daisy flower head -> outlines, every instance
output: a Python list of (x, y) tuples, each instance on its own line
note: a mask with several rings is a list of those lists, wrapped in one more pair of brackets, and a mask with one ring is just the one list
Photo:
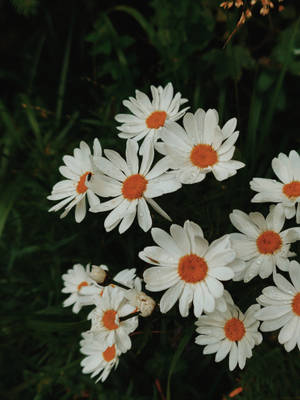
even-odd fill
[(125, 317), (135, 312), (135, 308), (129, 304), (122, 291), (115, 287), (108, 286), (104, 288), (100, 296), (94, 297), (94, 301), (96, 306), (88, 315), (88, 319), (91, 319), (91, 328), (90, 332), (92, 332), (98, 340), (104, 342), (106, 346), (112, 346), (114, 343), (119, 348), (121, 352), (125, 352), (131, 348), (131, 341), (129, 335), (132, 332), (138, 327), (138, 319), (136, 316), (123, 320), (122, 317)]
[[(94, 304), (94, 295), (97, 295), (99, 292), (99, 287), (96, 281), (92, 277), (91, 269), (90, 268), (90, 264), (88, 264), (85, 269), (81, 264), (75, 264), (72, 268), (67, 271), (67, 273), (62, 275), (62, 278), (64, 282), (64, 287), (61, 292), (70, 294), (68, 298), (63, 302), (63, 307), (73, 305), (72, 311), (75, 313), (78, 313), (84, 305), (90, 305)], [(103, 269), (107, 268), (106, 266), (102, 265)]]
[(282, 231), (285, 221), (285, 216), (282, 208), (279, 204), (270, 208), (270, 212), (265, 219), (260, 212), (253, 212), (248, 215), (240, 210), (235, 210), (229, 215), (232, 224), (242, 233), (234, 233), (230, 234), (232, 245), (238, 257), (246, 262), (246, 267), (243, 278), (244, 282), (248, 282), (258, 275), (263, 279), (268, 277), (276, 270), (276, 266), (283, 271), (287, 271), (290, 262), (288, 258), (297, 255), (290, 251), (290, 244), (300, 239), (300, 228), (292, 228)]
[[(100, 203), (99, 199), (89, 187), (88, 189), (87, 182), (92, 179), (95, 172), (91, 159), (91, 152), (89, 146), (82, 140), (79, 148), (74, 148), (74, 156), (66, 155), (63, 158), (65, 165), (59, 168), (60, 173), (67, 179), (61, 181), (54, 185), (51, 194), (46, 198), (55, 201), (60, 200), (57, 204), (49, 209), (49, 212), (58, 211), (64, 207), (66, 208), (59, 218), (64, 218), (75, 205), (75, 219), (77, 223), (81, 222), (84, 218), (86, 214), (86, 195), (90, 206), (94, 206)], [(94, 152), (94, 156), (101, 156), (102, 152), (101, 146), (98, 139), (94, 139), (94, 143), (93, 148)]]
[(170, 167), (176, 171), (176, 175), (181, 182), (185, 184), (191, 184), (199, 182), (203, 180), (208, 172), (212, 172), (218, 181), (224, 180), (236, 174), (237, 170), (245, 166), (245, 164), (239, 161), (231, 160), (235, 150), (234, 145), (239, 136), (239, 132), (235, 130), (237, 122), (236, 118), (232, 118), (226, 123), (222, 129), (218, 126), (219, 120), (217, 111), (211, 108), (206, 112), (200, 108), (194, 114), (190, 113), (186, 113), (183, 119), (184, 128), (175, 122), (169, 124), (162, 130), (160, 135), (164, 144), (156, 146), (157, 150), (166, 155), (170, 163)]
[(97, 383), (100, 379), (103, 383), (105, 381), (113, 368), (117, 368), (121, 351), (118, 349), (116, 344), (112, 344), (111, 346), (107, 346), (105, 342), (100, 341), (88, 332), (85, 332), (82, 334), (83, 338), (80, 343), (80, 352), (86, 356), (81, 362), (82, 370), (83, 374), (91, 374), (91, 379), (100, 374), (100, 375), (96, 381)]
[(139, 167), (138, 150), (138, 144), (132, 140), (127, 140), (126, 147), (126, 161), (116, 152), (112, 150), (104, 150), (106, 157), (94, 157), (94, 163), (104, 175), (95, 180), (90, 182), (89, 186), (94, 192), (103, 197), (114, 197), (113, 199), (91, 207), (90, 212), (100, 212), (112, 210), (105, 220), (104, 225), (107, 232), (113, 230), (120, 222), (119, 229), (119, 233), (123, 233), (132, 225), (137, 213), (138, 225), (146, 232), (152, 227), (152, 220), (147, 203), (151, 205), (155, 210), (165, 218), (170, 220), (170, 218), (158, 205), (153, 199), (154, 198), (177, 190), (182, 186), (173, 175), (166, 172), (169, 166), (165, 158), (160, 160), (152, 167), (154, 156), (154, 151), (153, 146), (148, 146), (143, 154), (141, 163)]
[(174, 92), (172, 83), (168, 83), (164, 88), (160, 86), (158, 87), (151, 86), (152, 98), (152, 102), (147, 95), (137, 90), (136, 91), (136, 98), (130, 96), (129, 100), (124, 100), (123, 105), (128, 108), (132, 114), (117, 114), (115, 117), (116, 121), (122, 123), (122, 125), (116, 128), (121, 132), (117, 136), (124, 139), (133, 139), (137, 141), (141, 139), (146, 138), (140, 149), (140, 155), (144, 152), (149, 143), (155, 143), (159, 137), (160, 133), (162, 127), (166, 126), (169, 121), (175, 121), (181, 118), (189, 107), (179, 110), (180, 106), (189, 100), (182, 98), (179, 92), (174, 95)]
[(195, 340), (196, 344), (204, 345), (203, 354), (211, 354), (216, 353), (215, 360), (217, 362), (222, 361), (229, 353), (229, 367), (230, 371), (234, 370), (238, 365), (241, 370), (246, 364), (246, 359), (251, 357), (254, 346), (262, 343), (262, 335), (258, 332), (259, 322), (254, 314), (259, 310), (260, 306), (256, 304), (249, 307), (244, 315), (236, 305), (228, 305), (227, 309), (224, 313), (217, 310), (207, 315), (201, 316), (196, 322), (197, 327), (195, 332), (199, 333)]
[(179, 299), (179, 313), (184, 317), (188, 316), (190, 307), (193, 303), (195, 317), (199, 317), (203, 311), (210, 312), (215, 309), (217, 299), (223, 295), (224, 289), (223, 284), (219, 281), (232, 279), (235, 272), (227, 265), (235, 259), (235, 253), (230, 246), (230, 241), (228, 235), (214, 241), (211, 245), (205, 240), (200, 226), (190, 221), (186, 221), (183, 227), (173, 224), (170, 228), (170, 235), (161, 229), (155, 227), (151, 231), (152, 237), (157, 246), (146, 247), (139, 255), (142, 260), (156, 266), (147, 269), (144, 273), (144, 280), (146, 284), (146, 289), (153, 292), (167, 290), (160, 300), (160, 309), (163, 314), (169, 311)]
[(300, 264), (295, 261), (291, 261), (289, 268), (289, 274), (291, 281), (289, 281), (280, 274), (274, 273), (273, 279), (276, 286), (270, 286), (263, 289), (262, 294), (256, 300), (264, 307), (256, 313), (256, 317), (264, 322), (260, 326), (261, 331), (266, 332), (272, 331), (280, 329), (278, 339), (279, 343), (284, 345), (286, 351), (291, 351), (297, 346), (300, 351)]
[[(262, 202), (270, 202), (279, 203), (283, 206), (286, 219), (292, 218), (296, 215), (296, 221), (299, 225), (300, 221), (300, 156), (295, 150), (291, 150), (288, 156), (282, 153), (279, 154), (277, 158), (275, 157), (272, 161), (272, 167), (274, 172), (280, 181), (264, 178), (254, 178), (250, 183), (250, 188), (258, 193), (250, 201), (259, 203)], [(297, 213), (296, 210), (296, 205), (297, 207)]]

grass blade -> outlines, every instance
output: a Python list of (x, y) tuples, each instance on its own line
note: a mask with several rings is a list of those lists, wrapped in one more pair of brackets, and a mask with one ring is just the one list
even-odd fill
[(169, 371), (167, 383), (167, 393), (166, 398), (167, 400), (171, 400), (171, 379), (177, 363), (179, 359), (190, 339), (194, 331), (194, 326), (190, 326), (187, 330), (185, 334), (181, 340), (175, 353), (171, 362), (171, 365)]
[(134, 18), (140, 25), (146, 33), (148, 36), (150, 42), (153, 42), (155, 35), (155, 31), (152, 27), (152, 25), (147, 22), (147, 21), (141, 13), (135, 9), (129, 6), (124, 5), (120, 5), (115, 7), (111, 10), (115, 11), (119, 11), (124, 12), (128, 14)]
[(22, 188), (22, 182), (23, 178), (16, 181), (12, 181), (11, 185), (7, 184), (0, 198), (0, 238), (2, 234), (3, 233), (6, 222), (10, 212)]
[(56, 128), (59, 127), (61, 121), (63, 105), (64, 96), (66, 87), (66, 81), (69, 64), (72, 38), (73, 30), (73, 26), (74, 18), (72, 17), (68, 34), (66, 46), (65, 53), (62, 66), (61, 74), (60, 78), (60, 82), (58, 90), (58, 96), (56, 110), (55, 122)]

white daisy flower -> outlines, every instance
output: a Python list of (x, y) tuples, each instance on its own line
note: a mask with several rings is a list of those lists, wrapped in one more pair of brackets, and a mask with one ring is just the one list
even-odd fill
[(180, 314), (184, 317), (188, 316), (190, 307), (193, 302), (195, 316), (199, 317), (203, 311), (212, 312), (215, 308), (215, 300), (223, 295), (224, 288), (220, 280), (228, 280), (234, 277), (234, 271), (227, 265), (235, 259), (235, 253), (230, 246), (230, 241), (228, 235), (214, 241), (210, 246), (204, 238), (200, 226), (190, 221), (186, 221), (183, 228), (178, 225), (171, 225), (170, 235), (161, 229), (155, 228), (151, 229), (152, 238), (158, 246), (146, 247), (138, 256), (146, 262), (158, 266), (147, 269), (144, 273), (144, 279), (147, 289), (154, 292), (167, 289), (160, 301), (160, 309), (163, 314), (169, 311), (179, 298), (179, 306)]
[(292, 284), (280, 274), (274, 273), (273, 279), (276, 285), (267, 287), (262, 291), (263, 294), (256, 299), (264, 307), (259, 311), (255, 315), (258, 319), (264, 321), (260, 328), (262, 332), (267, 332), (276, 330), (280, 328), (280, 332), (278, 338), (279, 343), (283, 344), (285, 348), (288, 352), (294, 349), (297, 344), (299, 351), (300, 349), (300, 264), (295, 261), (291, 261), (289, 269), (289, 273)]
[[(75, 264), (72, 269), (69, 269), (66, 274), (61, 275), (64, 282), (64, 287), (62, 290), (63, 293), (67, 293), (71, 295), (63, 302), (63, 307), (73, 305), (72, 311), (75, 313), (78, 313), (84, 305), (90, 305), (94, 304), (94, 296), (99, 293), (99, 287), (96, 282), (92, 277), (90, 268), (90, 264), (88, 264), (85, 269), (81, 264)], [(90, 289), (87, 291), (83, 290), (87, 287)]]
[(190, 113), (186, 113), (183, 119), (184, 130), (178, 123), (170, 123), (161, 131), (160, 136), (164, 143), (156, 146), (157, 150), (165, 154), (170, 163), (170, 168), (175, 170), (177, 178), (184, 184), (191, 184), (199, 182), (203, 180), (208, 172), (212, 172), (217, 180), (222, 181), (236, 174), (237, 170), (245, 166), (242, 162), (231, 160), (235, 149), (234, 145), (239, 136), (239, 132), (235, 131), (237, 121), (235, 117), (228, 121), (221, 130), (218, 124), (218, 114), (216, 110), (210, 109), (206, 112), (202, 109), (198, 109), (195, 114)]
[(289, 261), (288, 257), (295, 256), (295, 253), (290, 252), (290, 244), (300, 239), (300, 228), (292, 228), (282, 231), (285, 221), (285, 216), (281, 205), (270, 207), (270, 212), (265, 219), (261, 213), (257, 212), (253, 212), (248, 215), (240, 210), (233, 210), (229, 217), (232, 223), (241, 233), (236, 233), (230, 234), (233, 249), (236, 251), (237, 257), (245, 261), (247, 265), (243, 276), (244, 282), (248, 282), (258, 275), (263, 279), (269, 277), (277, 267), (284, 271), (288, 271)]
[(255, 317), (255, 312), (261, 307), (256, 304), (249, 307), (244, 315), (236, 305), (229, 305), (225, 312), (215, 311), (205, 316), (201, 316), (196, 322), (197, 327), (196, 331), (200, 335), (196, 337), (195, 342), (200, 345), (205, 345), (203, 354), (209, 354), (216, 353), (215, 360), (217, 362), (222, 361), (229, 353), (229, 368), (231, 372), (238, 365), (241, 370), (245, 367), (246, 359), (252, 357), (252, 348), (262, 342), (262, 335), (258, 332), (259, 322)]
[(129, 100), (124, 100), (123, 105), (129, 109), (133, 115), (127, 114), (119, 114), (115, 116), (115, 120), (123, 124), (116, 128), (122, 132), (117, 135), (121, 138), (139, 140), (145, 137), (145, 140), (140, 149), (140, 155), (144, 152), (148, 144), (156, 142), (159, 137), (161, 128), (166, 125), (169, 121), (175, 121), (181, 118), (189, 107), (187, 107), (179, 111), (180, 106), (189, 100), (181, 98), (181, 94), (179, 92), (174, 96), (173, 86), (170, 82), (164, 88), (151, 86), (151, 90), (153, 99), (151, 102), (148, 96), (136, 89), (136, 98), (130, 97)]
[(84, 339), (80, 343), (80, 352), (87, 356), (81, 361), (81, 365), (83, 368), (82, 372), (85, 374), (92, 374), (91, 379), (100, 374), (100, 375), (96, 381), (97, 383), (100, 379), (103, 383), (106, 380), (111, 371), (113, 367), (116, 369), (118, 365), (119, 360), (119, 356), (122, 352), (117, 348), (116, 344), (112, 344), (111, 346), (107, 346), (104, 342), (97, 340), (94, 335), (91, 335), (90, 332), (84, 332), (82, 335)]
[(114, 343), (121, 352), (125, 352), (131, 348), (131, 341), (129, 335), (132, 332), (138, 327), (138, 318), (134, 317), (123, 320), (121, 318), (129, 315), (135, 312), (135, 308), (129, 304), (122, 291), (109, 286), (104, 288), (102, 295), (94, 298), (96, 306), (88, 315), (88, 319), (91, 319), (91, 328), (90, 332), (92, 332), (98, 340), (104, 342), (106, 346), (112, 346)]
[[(250, 183), (250, 188), (258, 193), (250, 200), (253, 202), (270, 202), (281, 203), (284, 209), (285, 215), (287, 219), (293, 218), (296, 213), (296, 221), (299, 225), (300, 221), (300, 158), (298, 153), (293, 149), (288, 156), (282, 153), (272, 160), (272, 167), (274, 172), (281, 182), (279, 182), (273, 179), (261, 178), (254, 178)], [(296, 211), (296, 203), (298, 203), (297, 212)]]
[(137, 212), (138, 223), (144, 231), (148, 231), (152, 225), (152, 220), (147, 202), (159, 213), (165, 218), (170, 220), (170, 218), (158, 205), (153, 198), (178, 190), (181, 186), (174, 176), (167, 173), (168, 167), (168, 163), (166, 159), (159, 160), (151, 170), (154, 157), (154, 151), (153, 146), (148, 146), (144, 152), (140, 168), (137, 154), (138, 150), (138, 144), (132, 140), (128, 140), (126, 146), (126, 161), (116, 152), (112, 150), (105, 150), (104, 152), (107, 158), (99, 157), (94, 157), (94, 163), (106, 176), (99, 177), (88, 184), (96, 194), (105, 197), (114, 197), (113, 199), (91, 207), (90, 212), (100, 212), (113, 210), (106, 218), (104, 224), (106, 231), (112, 231), (120, 222), (119, 232), (123, 233), (130, 227), (134, 220)]
[[(95, 173), (93, 165), (91, 161), (91, 152), (89, 146), (84, 141), (80, 141), (80, 148), (74, 148), (74, 156), (65, 155), (63, 158), (65, 165), (59, 168), (60, 173), (67, 179), (61, 181), (54, 185), (51, 194), (46, 198), (50, 200), (62, 200), (54, 206), (49, 209), (49, 212), (53, 211), (57, 211), (61, 209), (65, 206), (65, 211), (61, 214), (60, 218), (64, 218), (75, 205), (75, 219), (78, 223), (82, 221), (86, 214), (86, 196), (91, 207), (100, 203), (99, 199), (92, 190), (87, 187), (87, 182), (92, 178)], [(93, 147), (94, 151), (94, 156), (101, 156), (102, 152), (100, 142), (95, 138)]]

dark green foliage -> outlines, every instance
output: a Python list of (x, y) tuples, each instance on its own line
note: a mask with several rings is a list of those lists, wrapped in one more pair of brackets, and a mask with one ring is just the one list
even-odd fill
[[(286, 9), (281, 15), (275, 11), (265, 18), (255, 15), (233, 37), (227, 46), (223, 48), (227, 35), (234, 29), (239, 17), (239, 10), (225, 11), (219, 8), (219, 0), (153, 0), (149, 2), (127, 1), (40, 1), (13, 0), (3, 7), (1, 21), (7, 33), (0, 41), (1, 62), (0, 137), (0, 238), (1, 260), (1, 400), (88, 400), (151, 400), (175, 399), (220, 400), (241, 384), (245, 390), (235, 398), (250, 400), (296, 400), (300, 396), (298, 350), (288, 353), (277, 343), (276, 334), (266, 334), (262, 345), (254, 349), (254, 355), (243, 371), (228, 372), (228, 360), (215, 364), (213, 356), (202, 356), (202, 348), (194, 344), (193, 317), (180, 318), (177, 306), (164, 316), (157, 313), (141, 323), (136, 334), (132, 336), (133, 349), (121, 357), (119, 367), (104, 384), (96, 383), (81, 373), (79, 347), (80, 333), (89, 328), (85, 308), (78, 316), (61, 306), (63, 300), (61, 275), (75, 263), (108, 264), (114, 272), (126, 267), (135, 267), (141, 277), (146, 266), (137, 256), (138, 252), (152, 243), (151, 235), (143, 233), (136, 223), (122, 237), (115, 231), (106, 234), (103, 225), (105, 214), (89, 214), (81, 224), (75, 224), (73, 211), (64, 221), (46, 211), (54, 204), (46, 199), (53, 185), (61, 178), (58, 171), (63, 155), (71, 153), (82, 139), (91, 145), (94, 137), (98, 137), (103, 147), (124, 151), (124, 142), (117, 137), (115, 114), (125, 111), (121, 101), (133, 95), (136, 88), (149, 93), (149, 84), (164, 85), (169, 81), (187, 98), (193, 113), (198, 107), (218, 109), (222, 123), (237, 115), (240, 134), (235, 157), (248, 164), (237, 175), (221, 183), (209, 176), (199, 185), (186, 185), (177, 193), (167, 195), (157, 200), (179, 225), (189, 218), (200, 224), (209, 241), (233, 230), (227, 215), (234, 209), (267, 211), (267, 205), (254, 205), (249, 202), (253, 195), (248, 183), (253, 176), (272, 177), (270, 162), (279, 152), (299, 151), (300, 33), (297, 2), (285, 1)], [(271, 281), (256, 279), (246, 285), (242, 283), (226, 283), (238, 305), (245, 310)], [(168, 229), (169, 223), (153, 212), (153, 225)]]

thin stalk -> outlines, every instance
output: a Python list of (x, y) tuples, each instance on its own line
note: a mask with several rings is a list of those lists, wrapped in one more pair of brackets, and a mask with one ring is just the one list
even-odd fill
[(58, 96), (56, 110), (55, 123), (57, 129), (60, 125), (62, 114), (63, 104), (66, 85), (67, 74), (69, 65), (72, 36), (73, 30), (74, 16), (72, 16), (68, 35), (67, 40), (65, 53), (63, 61), (61, 73), (60, 82), (58, 90)]
[(266, 114), (265, 122), (263, 126), (261, 137), (261, 145), (264, 141), (264, 140), (270, 131), (276, 106), (283, 83), (291, 58), (292, 50), (294, 46), (295, 37), (298, 29), (300, 18), (298, 18), (290, 38), (289, 44), (285, 60), (283, 67), (281, 71), (272, 95), (270, 105)]

